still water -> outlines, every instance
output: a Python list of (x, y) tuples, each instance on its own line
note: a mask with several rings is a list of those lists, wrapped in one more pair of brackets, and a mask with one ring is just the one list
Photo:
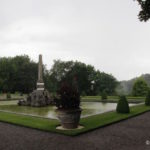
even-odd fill
[[(0, 110), (7, 111), (20, 114), (36, 116), (42, 117), (46, 118), (57, 119), (56, 112), (55, 113), (56, 108), (55, 106), (41, 107), (39, 108), (35, 107), (19, 106), (17, 105), (17, 101), (9, 101), (7, 102), (0, 102)], [(96, 114), (100, 114), (106, 112), (111, 111), (116, 109), (116, 103), (110, 103), (92, 102), (81, 102), (81, 106), (82, 110), (81, 118), (94, 115)], [(132, 105), (134, 104), (130, 104), (130, 106)]]

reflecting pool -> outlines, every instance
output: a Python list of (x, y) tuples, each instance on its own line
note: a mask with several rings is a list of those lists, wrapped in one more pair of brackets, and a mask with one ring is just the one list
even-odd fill
[[(36, 108), (38, 107), (19, 106), (17, 105), (17, 101), (0, 101), (0, 110), (3, 111), (11, 112), (20, 114), (36, 116), (41, 117), (55, 119), (57, 119), (55, 109), (56, 111), (56, 107), (55, 106), (41, 107)], [(106, 112), (111, 111), (116, 109), (116, 103), (111, 103), (93, 102), (81, 102), (81, 107), (83, 111), (82, 110), (81, 118), (94, 115), (99, 114)], [(130, 104), (130, 106), (134, 105), (135, 104)]]

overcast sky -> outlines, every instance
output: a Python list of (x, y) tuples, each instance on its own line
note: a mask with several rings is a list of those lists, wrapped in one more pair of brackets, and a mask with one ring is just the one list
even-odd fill
[(38, 61), (38, 55), (43, 53), (43, 61), (50, 69), (54, 59), (71, 60), (77, 60), (95, 66), (95, 68), (113, 75), (119, 80), (127, 80), (136, 76), (138, 76), (144, 73), (150, 73), (150, 22), (143, 23), (139, 21), (137, 15), (140, 9), (136, 1), (130, 0), (0, 0), (0, 57), (7, 56), (12, 56), (26, 54), (30, 56), (32, 60)]

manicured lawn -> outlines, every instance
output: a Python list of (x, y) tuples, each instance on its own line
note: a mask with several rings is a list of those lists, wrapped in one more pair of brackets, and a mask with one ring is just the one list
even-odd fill
[[(89, 102), (102, 102), (101, 96), (82, 96), (81, 99), (82, 101)], [(6, 94), (0, 94), (0, 100), (18, 100), (22, 99), (27, 95), (25, 94), (22, 96), (19, 95), (21, 94), (11, 94), (11, 99), (7, 99), (6, 96)], [(127, 96), (128, 101), (131, 103), (135, 103), (144, 102), (145, 98), (146, 97), (137, 97)], [(118, 100), (118, 96), (108, 96), (107, 102), (117, 102)]]
[(11, 98), (9, 99), (7, 99), (7, 97), (6, 93), (4, 94), (0, 94), (0, 100), (17, 100), (22, 99), (26, 96), (25, 93), (22, 97), (20, 94), (11, 94)]
[(72, 136), (76, 135), (93, 130), (97, 128), (106, 126), (119, 121), (132, 117), (138, 115), (147, 111), (150, 111), (150, 107), (143, 105), (137, 105), (139, 106), (135, 106), (131, 107), (131, 113), (129, 114), (119, 114), (115, 112), (110, 112), (102, 114), (89, 117), (81, 119), (80, 124), (84, 126), (84, 128), (79, 130), (76, 129), (74, 130), (61, 131), (56, 129), (56, 128), (59, 124), (58, 120), (46, 119), (41, 118), (28, 116), (20, 115), (9, 113), (4, 112), (0, 112), (0, 121), (6, 122), (18, 125), (42, 130), (47, 131), (61, 133), (66, 135), (70, 135)]
[[(101, 96), (82, 96), (81, 99), (82, 101), (91, 102), (101, 102), (102, 101)], [(137, 97), (127, 96), (128, 101), (131, 103), (137, 103), (144, 102), (145, 98), (146, 97)], [(117, 102), (119, 98), (118, 96), (108, 96), (107, 102)]]

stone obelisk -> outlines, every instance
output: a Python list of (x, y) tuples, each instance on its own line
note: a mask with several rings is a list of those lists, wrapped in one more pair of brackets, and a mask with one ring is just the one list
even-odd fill
[(38, 77), (37, 86), (37, 90), (44, 90), (44, 86), (43, 77), (43, 66), (42, 59), (42, 55), (39, 55), (39, 59), (38, 68)]
[(27, 96), (27, 98), (23, 100), (20, 100), (18, 103), (18, 105), (23, 106), (21, 105), (26, 106), (39, 107), (43, 107), (48, 105), (53, 104), (53, 101), (50, 96), (49, 92), (45, 89), (43, 79), (43, 70), (42, 55), (39, 55), (38, 73), (37, 88), (36, 90), (35, 90)]

